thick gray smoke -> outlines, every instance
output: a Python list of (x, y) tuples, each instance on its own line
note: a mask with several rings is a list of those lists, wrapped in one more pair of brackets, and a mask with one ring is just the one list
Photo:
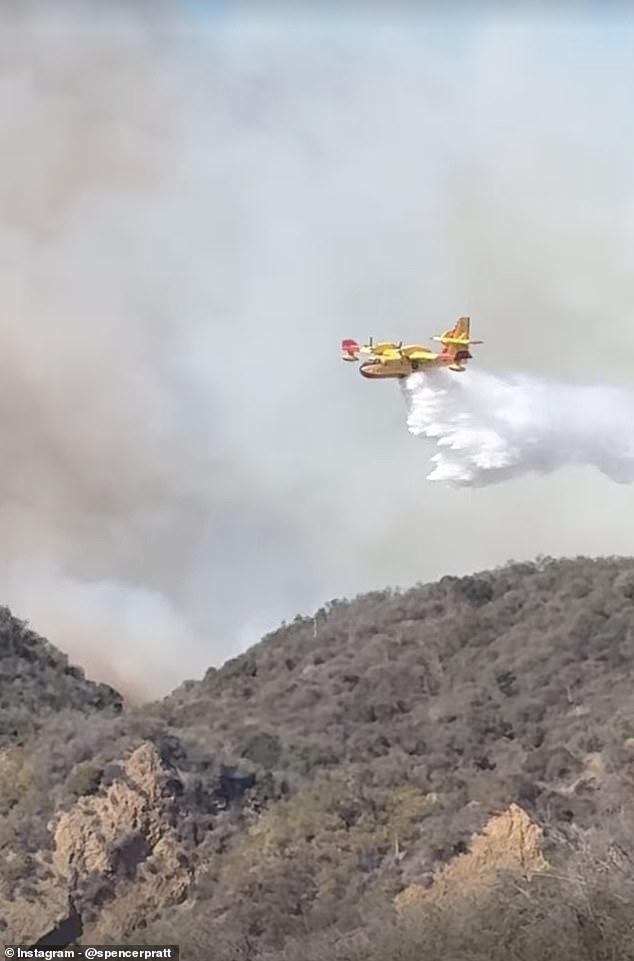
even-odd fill
[(344, 336), (421, 341), (469, 313), (489, 369), (521, 368), (545, 377), (610, 383), (629, 376), (634, 350), (631, 316), (634, 209), (631, 157), (631, 30), (592, 25), (465, 22), (458, 26), (426, 20), (363, 20), (352, 5), (343, 20), (293, 21), (288, 7), (278, 19), (198, 17), (178, 3), (120, 4), (44, 2), (4, 5), (0, 24), (0, 598), (91, 671), (141, 694), (163, 691), (235, 653), (266, 629), (335, 596), (472, 569), (535, 553), (617, 552), (631, 548), (622, 518), (631, 508), (623, 493), (589, 472), (466, 492), (419, 484), (424, 450), (408, 442), (398, 390), (364, 381), (338, 358)]
[(634, 395), (614, 388), (566, 385), (522, 375), (493, 375), (474, 368), (461, 377), (446, 370), (412, 374), (402, 386), (408, 408), (407, 425), (413, 435), (432, 441), (438, 449), (431, 459), (434, 466), (427, 479), (459, 486), (479, 487), (536, 473), (548, 473), (567, 466), (593, 466), (618, 483), (634, 483)]

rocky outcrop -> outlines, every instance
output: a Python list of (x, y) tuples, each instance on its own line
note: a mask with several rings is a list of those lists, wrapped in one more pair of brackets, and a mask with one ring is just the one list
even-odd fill
[(56, 872), (76, 894), (84, 922), (84, 939), (97, 942), (122, 936), (169, 904), (177, 903), (185, 897), (191, 880), (187, 857), (175, 834), (176, 799), (181, 787), (173, 772), (166, 767), (153, 745), (145, 743), (130, 756), (121, 779), (114, 782), (103, 797), (82, 798), (72, 809), (60, 815), (55, 826), (55, 850), (53, 862)]
[(0, 886), (0, 916), (4, 921), (3, 935), (6, 942), (49, 944), (67, 943), (80, 937), (86, 942), (108, 942), (123, 937), (142, 921), (147, 921), (167, 906), (178, 902), (186, 896), (191, 878), (187, 857), (176, 835), (177, 798), (181, 786), (174, 774), (163, 762), (152, 744), (144, 743), (128, 759), (122, 777), (111, 785), (104, 795), (81, 798), (71, 809), (60, 814), (49, 827), (54, 833), (54, 847), (51, 877), (34, 881), (30, 897), (13, 897), (6, 883)]
[(64, 925), (72, 913), (68, 891), (62, 884), (43, 882), (36, 884), (33, 897), (14, 897), (10, 885), (3, 881), (0, 885), (0, 919), (2, 940), (6, 943), (36, 944), (53, 943), (45, 941), (57, 928)]
[(423, 903), (435, 903), (467, 895), (478, 894), (494, 884), (501, 874), (505, 873), (527, 880), (548, 866), (543, 854), (543, 831), (520, 806), (512, 804), (506, 811), (490, 820), (481, 834), (474, 836), (468, 851), (453, 858), (435, 874), (431, 886), (426, 888), (421, 885), (412, 885), (402, 891), (396, 898), (396, 908), (400, 913)]

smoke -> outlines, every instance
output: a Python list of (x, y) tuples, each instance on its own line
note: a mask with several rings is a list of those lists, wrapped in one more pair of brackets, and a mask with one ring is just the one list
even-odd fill
[(130, 702), (138, 702), (163, 689), (167, 678), (173, 677), (176, 649), (183, 654), (186, 663), (200, 642), (181, 613), (174, 609), (166, 597), (158, 592), (115, 581), (89, 581), (72, 576), (49, 562), (26, 569), (18, 562), (7, 571), (3, 581), (5, 590), (17, 611), (28, 611), (31, 621), (45, 628), (46, 636), (57, 639), (61, 647), (87, 666), (94, 677), (107, 680)]
[[(618, 490), (606, 499), (592, 478), (553, 475), (542, 489), (522, 479), (504, 489), (459, 492), (419, 483), (419, 450), (408, 443), (397, 392), (362, 380), (338, 358), (342, 336), (419, 341), (469, 313), (492, 370), (505, 363), (549, 377), (561, 368), (561, 351), (542, 349), (552, 335), (566, 353), (566, 378), (629, 378), (634, 338), (629, 314), (634, 224), (628, 91), (632, 86), (631, 30), (500, 22), (493, 17), (450, 25), (408, 14), (304, 18), (197, 14), (208, 5), (42, 2), (2, 8), (0, 28), (0, 599), (99, 678), (124, 683), (137, 696), (160, 693), (232, 655), (277, 624), (337, 596), (505, 561), (511, 555), (617, 550), (627, 546), (622, 518), (630, 507)], [(459, 495), (477, 509), (460, 518), (460, 540), (445, 535)], [(597, 328), (609, 331), (611, 351), (599, 352)], [(506, 524), (519, 514), (543, 523)], [(513, 331), (531, 332), (522, 344)]]
[(433, 481), (443, 481), (455, 486), (481, 487), (533, 473), (546, 474), (567, 466), (592, 466), (617, 483), (634, 483), (634, 395), (613, 388), (559, 384), (523, 375), (500, 376), (473, 369), (460, 377), (445, 370), (413, 374), (402, 384), (408, 410), (407, 425), (413, 435), (433, 442), (439, 450), (431, 458), (434, 467), (427, 478)]

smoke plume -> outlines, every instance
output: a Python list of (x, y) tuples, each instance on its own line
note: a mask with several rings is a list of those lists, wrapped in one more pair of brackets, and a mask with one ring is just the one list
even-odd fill
[(457, 486), (480, 487), (521, 477), (531, 473), (546, 474), (567, 466), (592, 466), (618, 483), (634, 483), (634, 395), (610, 387), (565, 385), (519, 374), (502, 376), (471, 369), (460, 377), (446, 370), (412, 374), (402, 386), (408, 408), (407, 425), (413, 435), (433, 442), (438, 449), (431, 459), (434, 466), (427, 479)]
[[(469, 313), (489, 369), (522, 369), (544, 378), (629, 382), (634, 349), (631, 318), (634, 223), (631, 153), (632, 34), (625, 24), (534, 22), (496, 19), (495, 4), (439, 22), (410, 5), (349, 5), (339, 18), (331, 5), (305, 5), (295, 18), (289, 4), (233, 15), (234, 4), (25, 0), (0, 10), (0, 599), (95, 675), (143, 696), (162, 693), (255, 642), (263, 632), (334, 597), (466, 571), (537, 553), (616, 552), (632, 548), (622, 517), (631, 512), (630, 491), (593, 472), (550, 474), (542, 487), (528, 476), (495, 488), (457, 491), (419, 483), (422, 447), (410, 444), (395, 385), (366, 383), (338, 357), (345, 336), (421, 342)], [(575, 460), (596, 458), (571, 420), (586, 395), (542, 391), (538, 383), (509, 391), (510, 422), (485, 410), (486, 441), (501, 436), (493, 477), (562, 457), (563, 434)], [(461, 401), (445, 396), (439, 414), (451, 441), (440, 448), (445, 472), (483, 477), (483, 466), (452, 418)], [(530, 394), (537, 413), (533, 446), (515, 436)], [(485, 402), (491, 381), (472, 373), (461, 387)], [(609, 428), (603, 453), (621, 451), (625, 435)], [(600, 438), (600, 409), (588, 397), (589, 414)], [(599, 330), (609, 333), (609, 350), (601, 351)], [(560, 424), (542, 421), (560, 409)]]

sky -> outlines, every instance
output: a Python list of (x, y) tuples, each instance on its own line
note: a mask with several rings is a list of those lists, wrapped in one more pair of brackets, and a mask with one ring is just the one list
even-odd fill
[(629, 390), (634, 362), (634, 199), (631, 22), (587, 4), (582, 18), (563, 5), (547, 16), (527, 6), (511, 18), (493, 4), (443, 20), (431, 10), (346, 7), (343, 15), (271, 7), (267, 16), (236, 4), (173, 3), (100, 5), (86, 2), (26, 3), (0, 17), (0, 421), (0, 600), (99, 679), (109, 680), (133, 698), (161, 694), (233, 656), (281, 622), (316, 610), (327, 600), (390, 585), (404, 586), (535, 556), (632, 553), (628, 518), (634, 492), (589, 469), (570, 469), (474, 490), (457, 490), (426, 481), (433, 448), (408, 434), (404, 401), (396, 384), (364, 382), (339, 356), (343, 336), (424, 342), (468, 313), (482, 370)]

